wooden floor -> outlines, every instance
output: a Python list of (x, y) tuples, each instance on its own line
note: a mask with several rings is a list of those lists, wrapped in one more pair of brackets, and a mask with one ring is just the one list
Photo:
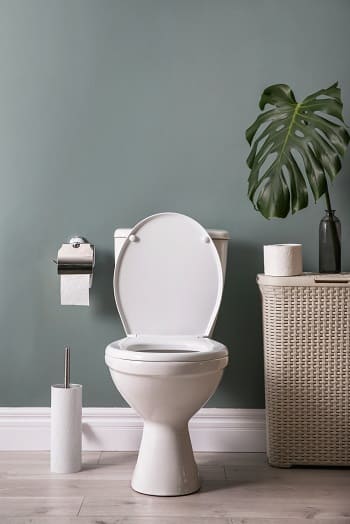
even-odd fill
[(350, 523), (350, 469), (303, 468), (279, 469), (268, 467), (264, 454), (210, 453), (197, 453), (196, 457), (203, 482), (200, 492), (189, 496), (166, 498), (145, 496), (132, 491), (129, 484), (136, 457), (136, 453), (93, 452), (84, 454), (84, 468), (80, 473), (65, 475), (49, 474), (49, 455), (45, 452), (0, 452), (0, 524), (10, 524), (218, 524), (309, 524), (318, 522), (323, 524)]

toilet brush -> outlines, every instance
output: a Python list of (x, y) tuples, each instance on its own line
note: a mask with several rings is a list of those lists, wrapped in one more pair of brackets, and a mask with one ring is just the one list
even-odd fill
[(66, 347), (65, 348), (65, 359), (64, 378), (64, 387), (67, 388), (70, 386), (70, 347), (68, 346)]
[(50, 456), (51, 468), (51, 472), (56, 473), (73, 473), (79, 471), (81, 466), (82, 420), (82, 384), (70, 384), (70, 347), (66, 346), (64, 356), (64, 384), (56, 384), (51, 386), (51, 452)]

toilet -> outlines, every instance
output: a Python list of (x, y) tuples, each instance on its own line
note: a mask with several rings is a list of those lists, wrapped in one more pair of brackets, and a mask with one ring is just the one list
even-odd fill
[(229, 235), (226, 231), (206, 230), (195, 220), (181, 213), (158, 213), (142, 220), (131, 229), (117, 229), (115, 233), (115, 257), (114, 290), (117, 308), (127, 337), (108, 344), (105, 353), (105, 360), (115, 385), (126, 401), (144, 420), (143, 435), (131, 485), (135, 491), (149, 495), (174, 496), (189, 494), (201, 488), (188, 429), (188, 421), (211, 397), (219, 384), (228, 361), (228, 350), (224, 345), (210, 338), (220, 306), (226, 267), (227, 247)]

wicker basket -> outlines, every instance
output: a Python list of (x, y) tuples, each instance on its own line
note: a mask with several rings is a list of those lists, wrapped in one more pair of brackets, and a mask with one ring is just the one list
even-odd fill
[(350, 282), (350, 273), (336, 275), (305, 274), (295, 277), (274, 277), (259, 275), (257, 280), (263, 299), (264, 352), (268, 460), (272, 466), (287, 467), (294, 465), (327, 465), (346, 466), (350, 465)]

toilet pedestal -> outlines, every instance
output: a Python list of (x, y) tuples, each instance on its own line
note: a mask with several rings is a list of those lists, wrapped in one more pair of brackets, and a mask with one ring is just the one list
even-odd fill
[(174, 426), (147, 421), (144, 425), (143, 435), (138, 457), (131, 484), (134, 490), (144, 494), (162, 496), (173, 496), (191, 494), (200, 488), (197, 466), (194, 460), (192, 447), (188, 429), (188, 421)]

